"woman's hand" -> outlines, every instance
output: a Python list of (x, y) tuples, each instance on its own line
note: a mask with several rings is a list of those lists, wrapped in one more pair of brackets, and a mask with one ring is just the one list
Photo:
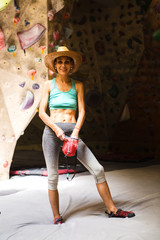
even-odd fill
[(73, 138), (77, 138), (78, 140), (78, 136), (79, 132), (76, 128), (74, 128), (70, 137)]
[(56, 126), (55, 133), (60, 140), (63, 141), (65, 139), (65, 135), (63, 130), (61, 128), (57, 127)]

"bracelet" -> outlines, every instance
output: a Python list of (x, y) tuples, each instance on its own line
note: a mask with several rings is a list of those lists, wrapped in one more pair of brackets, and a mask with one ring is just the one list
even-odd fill
[(77, 127), (73, 128), (78, 131), (81, 129)]

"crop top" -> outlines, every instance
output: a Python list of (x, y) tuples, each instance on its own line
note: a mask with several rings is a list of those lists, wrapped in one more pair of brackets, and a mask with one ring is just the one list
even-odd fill
[(49, 96), (49, 102), (48, 100), (49, 108), (50, 110), (55, 109), (68, 109), (75, 110), (76, 112), (77, 106), (77, 96), (76, 87), (75, 83), (73, 79), (71, 79), (71, 87), (69, 91), (65, 92), (61, 91), (57, 88), (56, 79), (55, 77), (52, 81), (52, 87)]

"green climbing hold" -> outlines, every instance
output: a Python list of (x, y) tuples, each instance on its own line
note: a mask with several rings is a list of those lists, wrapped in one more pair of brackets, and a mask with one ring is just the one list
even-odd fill
[(116, 98), (118, 96), (119, 92), (118, 87), (114, 84), (113, 84), (111, 89), (108, 90), (109, 94), (112, 98)]
[(153, 33), (153, 38), (157, 40), (158, 41), (160, 41), (160, 29), (159, 29)]

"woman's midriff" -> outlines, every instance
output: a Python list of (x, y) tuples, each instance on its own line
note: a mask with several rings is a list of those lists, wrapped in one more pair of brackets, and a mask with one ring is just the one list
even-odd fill
[(53, 121), (53, 122), (57, 122), (76, 123), (76, 112), (75, 110), (65, 109), (53, 109), (55, 110), (50, 110), (50, 116)]

